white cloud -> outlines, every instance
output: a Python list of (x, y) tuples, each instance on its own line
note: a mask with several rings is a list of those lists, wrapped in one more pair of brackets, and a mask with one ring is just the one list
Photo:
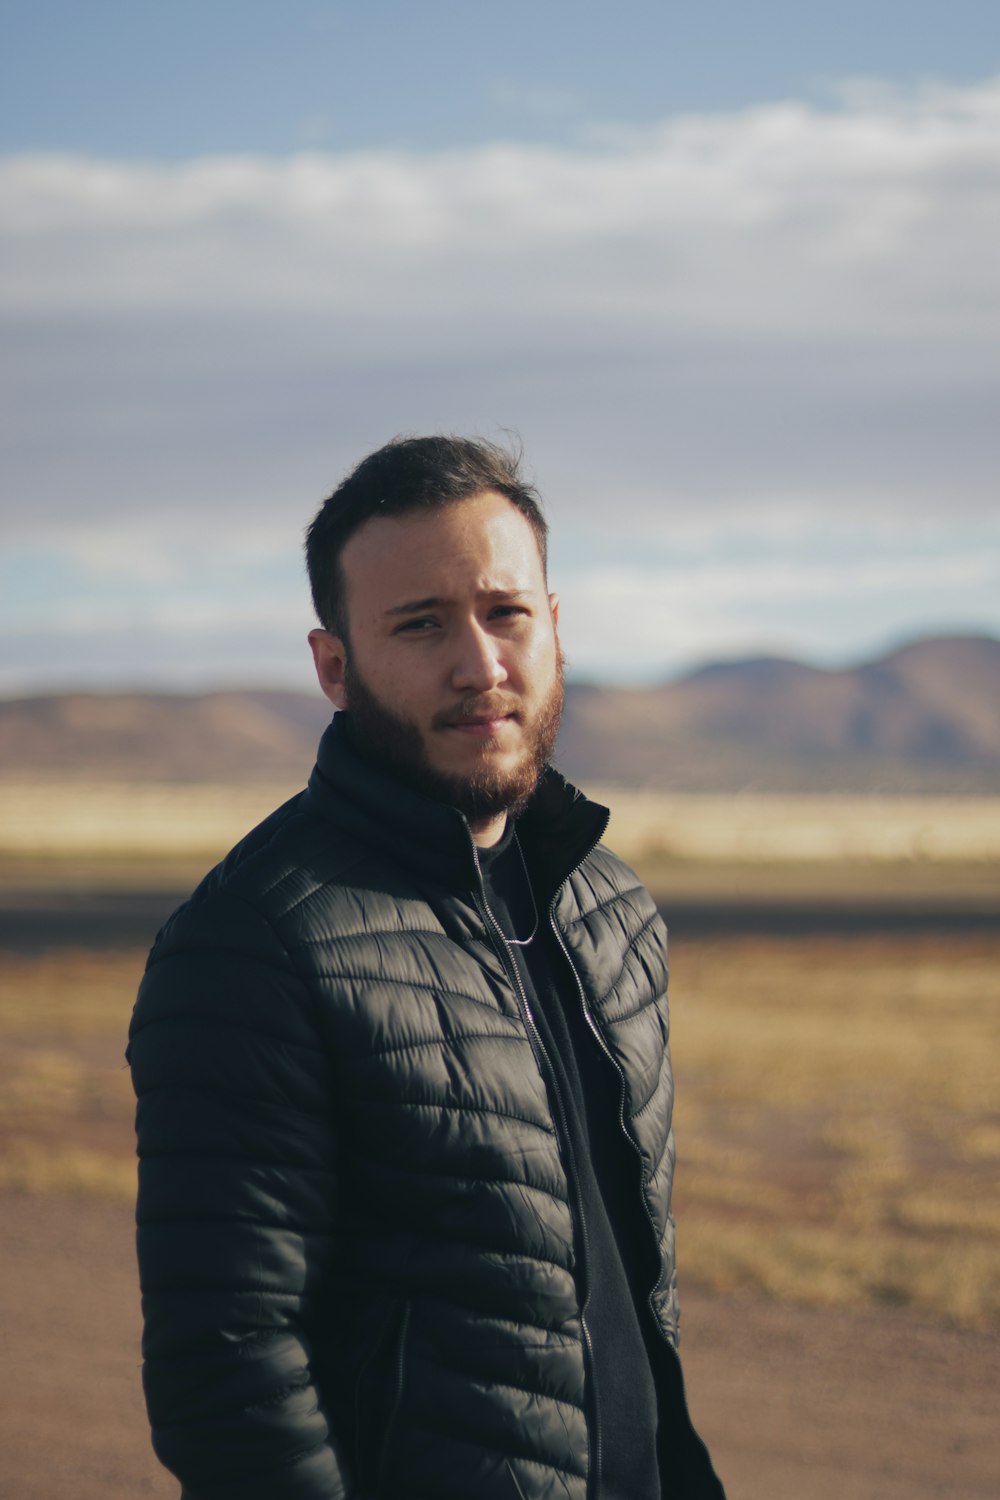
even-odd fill
[(699, 561), (687, 558), (666, 566), (591, 566), (555, 577), (561, 598), (562, 633), (571, 666), (583, 673), (639, 679), (697, 660), (762, 651), (822, 658), (857, 655), (914, 632), (913, 619), (923, 619), (925, 630), (963, 628), (1000, 628), (1000, 552), (934, 556), (911, 555), (824, 560), (821, 555), (773, 557), (725, 563), (708, 555)]
[(779, 103), (727, 115), (679, 117), (601, 148), (563, 149), (500, 145), (427, 153), (302, 154), (288, 158), (225, 157), (147, 166), (64, 157), (19, 157), (0, 163), (0, 222), (7, 245), (0, 282), (0, 308), (70, 310), (143, 308), (314, 311), (441, 321), (466, 341), (477, 332), (573, 320), (644, 330), (739, 329), (791, 336), (944, 333), (983, 338), (1000, 327), (1000, 263), (989, 227), (1000, 211), (1000, 80), (963, 90), (928, 87), (911, 95), (850, 91), (844, 108), (826, 113), (799, 103)]
[(222, 558), (235, 573), (281, 560), (292, 577), (301, 566), (296, 540), (282, 521), (252, 514), (235, 524), (212, 514), (207, 500), (195, 534), (188, 518), (142, 514), (46, 528), (44, 535), (48, 555), (68, 564), (82, 579), (99, 586), (123, 580), (139, 585), (182, 584), (193, 576), (217, 575), (217, 560)]
[(313, 623), (304, 597), (296, 601), (248, 600), (239, 603), (230, 598), (185, 597), (182, 593), (149, 595), (145, 601), (123, 600), (112, 596), (79, 598), (47, 607), (36, 619), (23, 612), (13, 626), (3, 632), (16, 652), (19, 638), (35, 636), (41, 629), (83, 638), (108, 630), (127, 634), (135, 630), (150, 631), (185, 642), (185, 649), (190, 649), (191, 640), (219, 631), (237, 636), (244, 631), (258, 640), (272, 630), (303, 636)]
[(801, 559), (724, 565), (716, 562), (652, 569), (622, 567), (590, 569), (574, 576), (570, 585), (575, 595), (614, 607), (661, 608), (665, 600), (669, 609), (699, 607), (706, 600), (737, 602), (805, 598), (923, 589), (940, 590), (979, 585), (1000, 575), (1000, 561), (975, 554), (942, 559), (905, 557), (848, 565)]

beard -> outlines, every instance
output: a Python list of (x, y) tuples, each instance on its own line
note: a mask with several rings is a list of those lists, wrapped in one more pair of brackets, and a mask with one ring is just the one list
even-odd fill
[[(516, 818), (527, 804), (554, 749), (564, 705), (564, 660), (557, 646), (556, 669), (550, 690), (530, 722), (523, 721), (524, 703), (499, 692), (467, 696), (449, 710), (442, 710), (431, 719), (432, 732), (487, 713), (498, 718), (514, 714), (522, 725), (524, 744), (516, 764), (501, 769), (485, 760), (482, 765), (464, 774), (445, 772), (431, 765), (423, 733), (414, 722), (395, 713), (373, 692), (348, 659), (344, 671), (351, 736), (357, 750), (415, 792), (457, 808), (473, 824), (505, 813)], [(495, 740), (482, 741), (484, 753), (495, 747)]]

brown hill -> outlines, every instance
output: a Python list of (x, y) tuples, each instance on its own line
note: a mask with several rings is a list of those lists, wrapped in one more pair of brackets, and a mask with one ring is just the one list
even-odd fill
[(842, 671), (823, 670), (786, 659), (764, 658), (709, 665), (673, 683), (650, 689), (579, 687), (570, 697), (560, 746), (562, 762), (570, 776), (674, 789), (707, 789), (749, 786), (775, 790), (819, 789), (1000, 790), (1000, 641), (984, 637), (948, 637), (915, 642), (875, 662)]
[[(557, 759), (578, 780), (679, 789), (879, 789), (906, 791), (1000, 791), (1000, 641), (986, 637), (941, 637), (916, 642), (875, 661), (839, 672), (774, 658), (714, 663), (668, 684), (647, 688), (571, 685)], [(234, 690), (200, 695), (81, 693), (0, 700), (0, 772), (159, 780), (305, 779), (330, 708), (320, 695)]]
[(0, 773), (54, 773), (116, 779), (211, 781), (266, 779), (308, 774), (314, 760), (316, 743), (332, 712), (325, 699), (318, 695), (259, 691), (232, 691), (190, 695), (117, 693), (74, 693), (0, 701)]

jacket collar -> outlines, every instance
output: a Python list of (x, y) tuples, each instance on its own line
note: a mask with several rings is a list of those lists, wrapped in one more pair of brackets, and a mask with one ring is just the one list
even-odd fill
[[(337, 713), (323, 735), (305, 796), (308, 810), (417, 873), (463, 891), (478, 883), (471, 831), (464, 815), (453, 807), (418, 794), (360, 756), (354, 748), (344, 713)], [(547, 767), (518, 825), (527, 857), (542, 889), (553, 892), (599, 841), (608, 823), (608, 810), (590, 801), (551, 767)]]

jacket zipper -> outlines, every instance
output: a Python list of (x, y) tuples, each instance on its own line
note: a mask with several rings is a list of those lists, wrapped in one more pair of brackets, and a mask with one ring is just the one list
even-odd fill
[[(497, 953), (513, 983), (525, 1029), (543, 1079), (549, 1080), (552, 1095), (557, 1107), (559, 1132), (570, 1168), (567, 1177), (572, 1186), (583, 1254), (583, 1284), (580, 1297), (580, 1321), (586, 1371), (589, 1366), (591, 1390), (593, 1386), (594, 1355), (590, 1331), (586, 1319), (586, 1308), (589, 1297), (587, 1278), (589, 1271), (589, 1246), (581, 1191), (575, 1166), (563, 1099), (540, 1032), (528, 1001), (516, 959), (488, 902), (477, 848), (470, 835), (474, 862), (478, 877), (483, 911), (502, 944)], [(589, 1466), (587, 1494), (594, 1494), (600, 1471), (601, 1450), (599, 1416), (595, 1406), (592, 1421), (592, 1461)]]
[(527, 1500), (524, 1491), (515, 1474), (509, 1460), (505, 1460), (504, 1466), (511, 1481), (520, 1500)]
[[(583, 984), (556, 920), (555, 907), (559, 896), (575, 870), (561, 884), (552, 899), (549, 909), (550, 924), (557, 942), (566, 959), (575, 980), (585, 1021), (601, 1049), (616, 1073), (619, 1085), (619, 1122), (621, 1130), (636, 1153), (640, 1168), (640, 1198), (644, 1214), (651, 1230), (659, 1269), (657, 1277), (646, 1298), (654, 1327), (661, 1338), (673, 1352), (673, 1347), (662, 1327), (654, 1302), (655, 1295), (663, 1279), (663, 1261), (657, 1228), (645, 1195), (646, 1176), (645, 1165), (639, 1144), (629, 1129), (625, 1119), (626, 1083), (624, 1072), (611, 1051), (587, 1003)], [(686, 1391), (681, 1396), (687, 1413)]]

